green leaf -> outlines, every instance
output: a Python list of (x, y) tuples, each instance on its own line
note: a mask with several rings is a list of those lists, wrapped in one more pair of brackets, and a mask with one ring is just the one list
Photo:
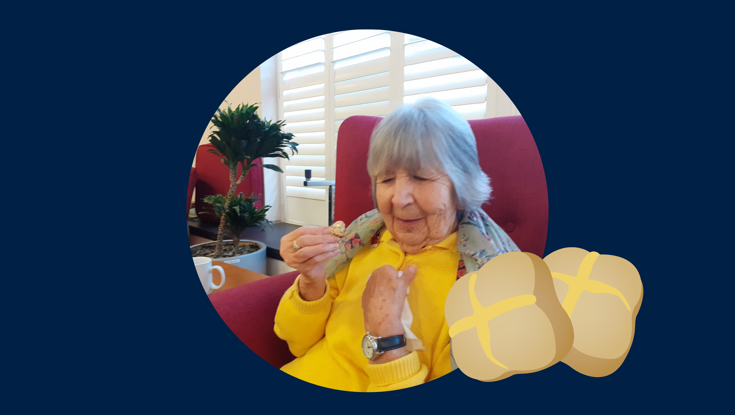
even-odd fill
[(276, 165), (269, 164), (265, 164), (261, 167), (268, 169), (281, 173), (283, 173), (283, 170), (279, 167)]

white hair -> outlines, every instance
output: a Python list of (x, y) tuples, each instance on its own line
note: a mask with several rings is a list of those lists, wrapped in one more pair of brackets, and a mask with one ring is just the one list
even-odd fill
[(376, 177), (382, 172), (403, 168), (410, 174), (416, 174), (424, 168), (434, 168), (444, 172), (451, 180), (460, 209), (471, 212), (479, 210), (483, 204), (489, 200), (491, 191), (490, 180), (480, 167), (475, 137), (468, 122), (448, 104), (433, 98), (424, 98), (413, 104), (405, 104), (392, 112), (381, 121), (372, 133), (367, 166), (372, 184), (372, 193), (375, 206), (377, 209), (376, 188)]

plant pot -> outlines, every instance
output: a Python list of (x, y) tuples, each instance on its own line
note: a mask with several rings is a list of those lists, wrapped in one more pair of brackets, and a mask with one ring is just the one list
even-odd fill
[[(258, 251), (242, 255), (220, 258), (212, 258), (213, 261), (220, 261), (235, 266), (262, 274), (266, 275), (266, 245), (261, 242), (250, 240), (240, 240), (240, 246), (247, 243), (257, 244), (260, 248)], [(215, 246), (216, 242), (215, 241), (194, 245), (189, 248), (193, 251), (197, 247), (210, 245)], [(224, 243), (231, 245), (234, 241), (225, 239)]]

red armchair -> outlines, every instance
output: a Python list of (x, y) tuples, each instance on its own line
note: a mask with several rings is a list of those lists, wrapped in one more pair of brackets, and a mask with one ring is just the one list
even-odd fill
[[(484, 206), (486, 211), (509, 235), (523, 251), (543, 256), (548, 224), (548, 203), (546, 181), (540, 157), (531, 133), (520, 115), (470, 121), (477, 143), (481, 166), (491, 179), (493, 190), (490, 204)], [(299, 272), (290, 272), (210, 295), (212, 304), (233, 333), (255, 353), (273, 365), (279, 368), (294, 358), (289, 351), (286, 343), (278, 338), (273, 331), (275, 311), (284, 292), (294, 281)], [(335, 219), (350, 223), (361, 214), (373, 209), (370, 182), (366, 167), (370, 136), (380, 117), (354, 116), (345, 120), (340, 128), (338, 136), (335, 197)]]
[(189, 214), (189, 213), (194, 189), (196, 185), (197, 177), (196, 168), (192, 167), (190, 173), (187, 195), (187, 218)]
[[(212, 207), (202, 201), (204, 197), (217, 194), (225, 195), (229, 189), (229, 168), (222, 163), (220, 157), (207, 151), (215, 147), (211, 144), (206, 144), (198, 147), (196, 154), (196, 167), (191, 170), (188, 195), (188, 204), (191, 200), (192, 192), (196, 188), (195, 208), (200, 220), (218, 223), (220, 218), (212, 214), (199, 215), (204, 212), (213, 212)], [(252, 192), (262, 200), (255, 203), (255, 207), (262, 208), (264, 201), (264, 187), (262, 167), (252, 167), (248, 174), (241, 184), (237, 186), (235, 195), (242, 192), (246, 195)], [(237, 172), (238, 178), (242, 171), (242, 166), (239, 166)], [(261, 159), (257, 159), (255, 164), (260, 164)]]

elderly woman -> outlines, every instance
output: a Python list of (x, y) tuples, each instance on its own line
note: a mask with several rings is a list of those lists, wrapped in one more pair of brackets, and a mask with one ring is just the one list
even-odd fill
[(330, 233), (330, 227), (303, 227), (282, 238), (280, 253), (288, 265), (301, 272), (282, 298), (275, 319), (275, 331), (297, 358), (283, 367), (283, 371), (308, 382), (329, 388), (352, 391), (376, 391), (393, 390), (417, 385), (449, 373), (451, 369), (450, 338), (444, 315), (445, 299), (454, 282), (466, 272), (473, 272), (495, 256), (518, 249), (510, 239), (480, 208), (490, 197), (489, 179), (480, 169), (475, 139), (468, 123), (449, 106), (435, 99), (423, 99), (414, 104), (400, 107), (382, 120), (372, 134), (367, 169), (372, 181), (373, 200), (377, 209), (363, 215), (348, 227), (346, 236), (340, 239)]

